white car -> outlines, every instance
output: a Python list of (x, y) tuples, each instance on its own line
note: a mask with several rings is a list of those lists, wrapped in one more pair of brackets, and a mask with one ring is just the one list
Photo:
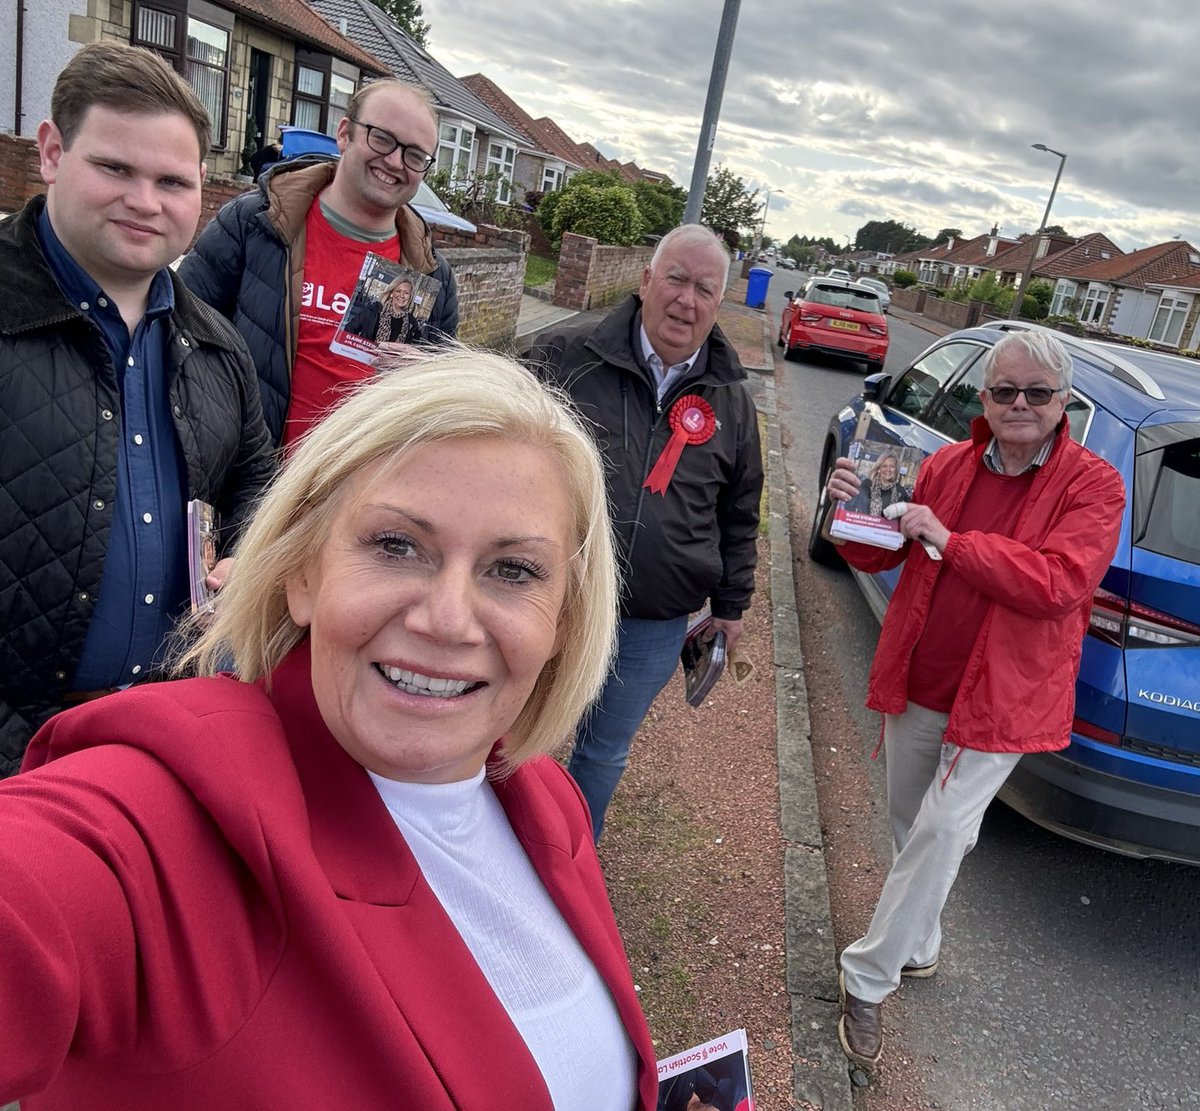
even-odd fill
[(888, 312), (890, 308), (890, 288), (882, 281), (877, 279), (866, 277), (857, 279), (856, 284), (866, 287), (876, 292), (879, 296), (884, 313)]
[(823, 276), (830, 278), (837, 278), (849, 280), (851, 279), (851, 275), (848, 270), (841, 268), (832, 268)]

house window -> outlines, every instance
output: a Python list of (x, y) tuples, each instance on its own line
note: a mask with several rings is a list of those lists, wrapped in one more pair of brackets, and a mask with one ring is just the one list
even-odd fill
[(441, 123), (439, 127), (439, 141), (436, 162), (436, 170), (449, 170), (452, 180), (460, 180), (470, 175), (474, 142), (474, 129), (470, 124)]
[(508, 204), (511, 199), (512, 189), (511, 185), (517, 148), (498, 142), (489, 142), (486, 169), (488, 173), (495, 171), (501, 176), (496, 185), (496, 200), (502, 204)]
[(1082, 309), (1079, 316), (1080, 321), (1084, 323), (1098, 324), (1102, 323), (1107, 307), (1110, 291), (1106, 286), (1089, 285)]
[(187, 55), (184, 74), (212, 118), (214, 136), (225, 136), (225, 111), (229, 73), (230, 35), (228, 31), (189, 17), (187, 36)]
[(202, 0), (136, 0), (133, 11), (131, 43), (154, 50), (187, 80), (208, 112), (212, 122), (212, 143), (215, 148), (224, 149), (226, 138), (233, 13)]
[(541, 192), (551, 192), (556, 191), (562, 186), (563, 172), (563, 166), (546, 165), (544, 168), (541, 186)]
[(1169, 292), (1163, 292), (1149, 334), (1149, 339), (1171, 346), (1178, 346), (1183, 328), (1191, 302), (1191, 298)]
[(347, 108), (357, 86), (359, 70), (327, 55), (297, 47), (292, 119), (294, 126), (335, 136), (340, 122), (346, 115)]
[(1049, 315), (1060, 316), (1071, 315), (1076, 295), (1077, 288), (1075, 283), (1064, 279), (1059, 279), (1056, 284)]

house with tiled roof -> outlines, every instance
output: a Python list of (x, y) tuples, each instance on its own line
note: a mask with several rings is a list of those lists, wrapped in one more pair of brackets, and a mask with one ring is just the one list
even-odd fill
[(462, 83), (497, 114), (525, 136), (528, 142), (518, 150), (514, 172), (514, 182), (530, 192), (551, 192), (560, 188), (570, 174), (580, 169), (579, 154), (570, 142), (560, 143), (557, 136), (546, 125), (552, 121), (534, 119), (502, 89), (482, 73), (474, 73), (461, 78)]
[(1135, 251), (1092, 260), (1085, 259), (1067, 268), (1056, 280), (1054, 304), (1073, 310), (1080, 322), (1131, 337), (1152, 339), (1170, 346), (1179, 346), (1190, 320), (1194, 328), (1197, 287), (1192, 280), (1200, 276), (1200, 252), (1184, 240), (1174, 240)]
[(958, 239), (955, 246), (945, 253), (938, 261), (938, 281), (944, 281), (947, 288), (971, 282), (988, 272), (999, 272), (1010, 254), (1021, 246), (1018, 240), (1002, 237), (994, 225), (991, 231), (968, 239)]
[(384, 61), (393, 76), (424, 87), (434, 103), (439, 133), (434, 171), (447, 170), (453, 178), (461, 180), (495, 171), (499, 178), (497, 199), (504, 203), (523, 199), (523, 191), (513, 184), (518, 152), (532, 145), (529, 137), (504, 119), (406, 33), (371, 0), (310, 0), (314, 8), (351, 38)]
[(66, 4), (27, 4), (14, 57), (20, 59), (7, 101), (0, 100), (0, 130), (32, 137), (40, 120), (49, 116), (50, 94), (58, 74), (82, 44), (99, 40), (118, 41), (154, 49), (191, 83), (213, 120), (213, 150), (206, 162), (211, 173), (235, 174), (254, 151), (277, 138), (280, 125), (292, 124), (332, 135), (351, 95), (364, 81), (387, 73), (387, 66), (367, 49), (340, 33), (302, 0), (131, 0), (127, 3), (85, 4), (86, 12), (71, 14)]

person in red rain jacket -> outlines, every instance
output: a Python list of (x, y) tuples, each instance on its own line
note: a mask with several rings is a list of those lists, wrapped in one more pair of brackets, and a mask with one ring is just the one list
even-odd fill
[[(986, 356), (981, 416), (974, 421), (971, 440), (942, 448), (923, 463), (910, 504), (898, 521), (907, 543), (895, 552), (851, 542), (839, 549), (852, 566), (873, 573), (904, 563), (888, 609), (869, 678), (867, 705), (884, 714), (889, 814), (895, 857), (866, 936), (848, 945), (841, 955), (839, 1039), (849, 1059), (869, 1069), (882, 1055), (881, 1003), (905, 977), (931, 977), (936, 971), (941, 938), (940, 915), (962, 860), (975, 843), (985, 810), (1023, 753), (1062, 749), (1069, 744), (1077, 674), (1092, 596), (1116, 550), (1124, 502), (1124, 483), (1113, 467), (1070, 439), (1065, 412), (1073, 366), (1064, 346), (1047, 332), (1006, 335)], [(827, 483), (829, 498), (845, 501), (857, 495), (860, 483), (851, 460), (839, 458)]]

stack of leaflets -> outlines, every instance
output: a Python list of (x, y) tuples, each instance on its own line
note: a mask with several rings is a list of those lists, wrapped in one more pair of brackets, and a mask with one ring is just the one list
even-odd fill
[(685, 697), (689, 705), (696, 707), (701, 705), (723, 672), (726, 661), (726, 635), (721, 631), (705, 641), (703, 635), (712, 621), (711, 610), (707, 607), (690, 617), (681, 654), (685, 683)]
[(199, 499), (193, 499), (187, 503), (188, 554), (191, 607), (193, 614), (211, 614), (215, 612), (215, 592), (207, 585), (207, 578), (217, 563), (219, 518), (213, 506)]
[(883, 512), (889, 505), (910, 501), (920, 467), (927, 454), (919, 448), (887, 443), (866, 439), (856, 439), (849, 447), (848, 456), (855, 461), (857, 473), (862, 483), (858, 495), (848, 501), (834, 502), (827, 525), (828, 538), (835, 541), (855, 541), (893, 550), (899, 549), (905, 542), (897, 520), (884, 516)]
[(746, 1031), (742, 1028), (658, 1062), (659, 1091), (656, 1111), (684, 1111), (698, 1106), (716, 1108), (720, 1111), (753, 1111), (754, 1103), (749, 1070)]
[(367, 253), (347, 309), (330, 345), (331, 351), (362, 363), (371, 364), (380, 353), (380, 345), (385, 343), (416, 344), (423, 342), (441, 282), (374, 253)]

